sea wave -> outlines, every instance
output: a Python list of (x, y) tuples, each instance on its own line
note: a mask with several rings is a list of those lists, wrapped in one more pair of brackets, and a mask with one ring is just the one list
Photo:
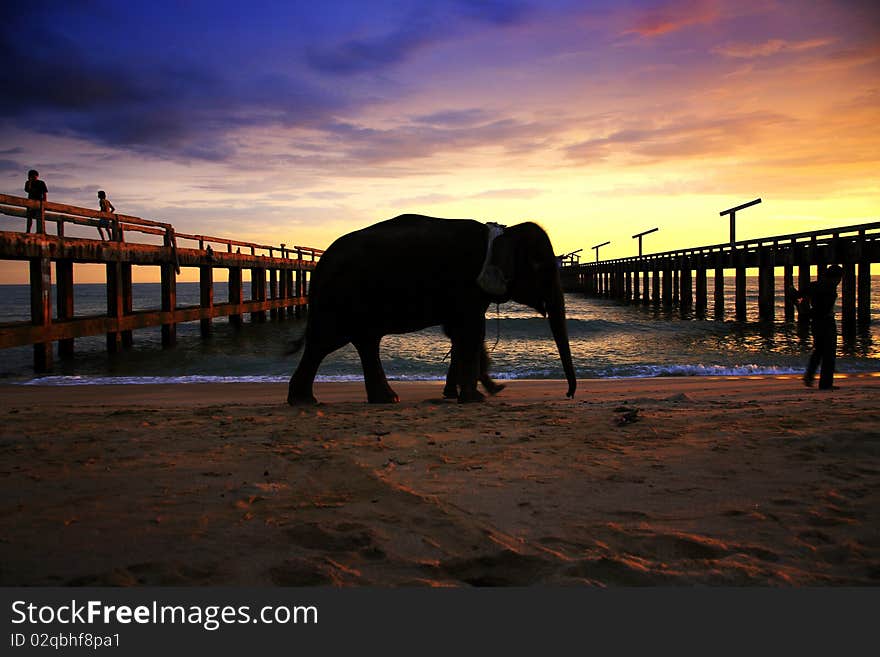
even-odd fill
[[(604, 379), (675, 377), (778, 375), (800, 374), (801, 369), (751, 364), (734, 366), (693, 364), (689, 365), (635, 365), (612, 367), (587, 371), (579, 371), (579, 379)], [(252, 383), (288, 383), (289, 376), (260, 375), (240, 376), (186, 375), (183, 376), (45, 376), (16, 383), (20, 385), (41, 386), (117, 385), (158, 385)], [(492, 372), (493, 378), (501, 380), (541, 380), (562, 378), (561, 372), (550, 369), (518, 369)], [(388, 376), (389, 381), (436, 381), (445, 380), (443, 376), (410, 373)], [(319, 382), (363, 382), (362, 374), (339, 374), (335, 375), (320, 375), (315, 379)]]
[(674, 377), (724, 376), (787, 375), (803, 373), (803, 368), (761, 365), (755, 364), (725, 365), (681, 364), (679, 365), (628, 365), (610, 368), (596, 372), (596, 376), (587, 378), (641, 378)]

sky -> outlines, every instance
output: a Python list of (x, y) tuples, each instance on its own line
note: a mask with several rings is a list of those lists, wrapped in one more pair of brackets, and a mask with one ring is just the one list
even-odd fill
[[(0, 32), (0, 192), (22, 196), (27, 169), (38, 168), (49, 189), (49, 200), (97, 208), (96, 190), (105, 190), (119, 212), (169, 222), (182, 232), (324, 248), (343, 233), (407, 212), (514, 224), (529, 219), (546, 228), (558, 254), (584, 248), (583, 258), (593, 259), (592, 246), (608, 240), (603, 259), (637, 254), (636, 232), (659, 226), (644, 242), (646, 252), (726, 242), (730, 224), (718, 212), (760, 196), (764, 202), (737, 215), (738, 239), (880, 221), (880, 3), (873, 1), (741, 1), (399, 0), (250, 1), (46, 2), (7, 6)], [(0, 282), (25, 282), (24, 268), (0, 268)], [(0, 216), (0, 230), (20, 229), (13, 219)]]

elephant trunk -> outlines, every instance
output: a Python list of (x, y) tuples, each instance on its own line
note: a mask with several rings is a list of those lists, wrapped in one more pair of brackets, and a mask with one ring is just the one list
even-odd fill
[(565, 305), (563, 293), (558, 281), (551, 297), (546, 306), (549, 324), (556, 344), (569, 387), (566, 397), (573, 398), (577, 384), (576, 376), (572, 361), (566, 324)]

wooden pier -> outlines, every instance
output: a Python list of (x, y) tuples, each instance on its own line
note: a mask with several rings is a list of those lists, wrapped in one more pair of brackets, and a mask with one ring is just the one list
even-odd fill
[[(777, 294), (784, 297), (784, 320), (796, 320), (796, 308), (791, 296), (784, 293), (792, 286), (802, 288), (811, 280), (811, 266), (819, 271), (831, 264), (840, 264), (844, 271), (841, 290), (842, 326), (844, 334), (850, 334), (871, 322), (871, 264), (880, 262), (880, 221), (844, 227), (706, 246), (646, 255), (563, 266), (560, 270), (564, 291), (616, 299), (624, 302), (648, 305), (677, 306), (683, 312), (706, 316), (710, 309), (708, 273), (712, 272), (713, 282), (711, 311), (716, 319), (723, 319), (725, 314), (725, 276), (733, 273), (735, 290), (734, 299), (736, 321), (745, 321), (747, 317), (746, 269), (758, 269), (758, 318), (763, 321), (774, 321)], [(777, 273), (782, 272), (782, 288), (777, 287)], [(802, 323), (807, 317), (797, 317)]]
[[(41, 373), (52, 369), (53, 342), (57, 341), (60, 358), (73, 355), (75, 338), (106, 334), (108, 352), (133, 346), (132, 330), (160, 326), (163, 346), (172, 346), (176, 340), (176, 324), (200, 320), (202, 336), (210, 335), (213, 318), (228, 316), (231, 323), (240, 326), (246, 313), (254, 323), (296, 316), (307, 306), (308, 278), (323, 250), (299, 246), (273, 246), (216, 237), (178, 233), (171, 224), (120, 214), (103, 213), (85, 208), (0, 194), (0, 214), (24, 219), (30, 210), (37, 232), (0, 231), (0, 260), (28, 261), (30, 274), (31, 321), (0, 324), (0, 349), (34, 344), (34, 368)], [(107, 313), (99, 316), (76, 316), (74, 306), (74, 264), (99, 263), (106, 267)], [(161, 284), (160, 308), (142, 311), (132, 311), (132, 265), (159, 267)], [(179, 307), (176, 298), (177, 277), (184, 266), (199, 269), (200, 299), (199, 306)], [(112, 237), (109, 241), (64, 236), (64, 225), (108, 226)], [(228, 269), (228, 298), (224, 301), (214, 300), (214, 271)], [(251, 270), (251, 299), (243, 298), (242, 271)], [(144, 235), (161, 236), (162, 245), (130, 241)], [(53, 262), (56, 276), (56, 308), (53, 314), (51, 295)], [(51, 223), (56, 225), (55, 235), (47, 234), (46, 226)]]

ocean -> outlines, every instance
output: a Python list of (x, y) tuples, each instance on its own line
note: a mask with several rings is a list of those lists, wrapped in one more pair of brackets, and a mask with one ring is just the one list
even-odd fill
[[(757, 323), (757, 278), (747, 279), (749, 322), (733, 322), (733, 280), (727, 281), (726, 320), (702, 319), (672, 311), (566, 294), (569, 337), (575, 369), (579, 378), (603, 378), (800, 373), (810, 350), (810, 337), (794, 323), (784, 323), (781, 293), (777, 295), (776, 322)], [(33, 371), (31, 346), (0, 350), (0, 382), (47, 385), (79, 385), (103, 383), (286, 382), (297, 364), (298, 355), (284, 356), (285, 347), (304, 330), (304, 320), (250, 324), (246, 316), (244, 328), (236, 329), (225, 319), (215, 320), (212, 338), (201, 339), (198, 321), (178, 325), (176, 347), (163, 350), (159, 327), (134, 331), (134, 349), (116, 354), (106, 353), (104, 335), (77, 339), (74, 359), (57, 359), (52, 374), (38, 375)], [(487, 310), (487, 347), (491, 350), (492, 374), (497, 379), (565, 378), (547, 322), (531, 309), (511, 303)], [(381, 349), (383, 363), (389, 380), (443, 380), (448, 364), (449, 341), (437, 327), (410, 334), (386, 336)], [(880, 372), (880, 275), (872, 279), (872, 325), (849, 340), (839, 339), (838, 372)], [(332, 381), (362, 381), (360, 362), (353, 347), (347, 346), (324, 359), (317, 380)], [(27, 285), (1, 285), (0, 290), (0, 323), (28, 319), (29, 290)], [(90, 315), (105, 312), (106, 294), (104, 284), (78, 284), (74, 289), (76, 315)], [(133, 303), (135, 310), (159, 307), (160, 284), (142, 283), (133, 285)], [(178, 305), (197, 305), (199, 296), (198, 283), (177, 283)], [(216, 283), (215, 300), (226, 299), (226, 283)], [(250, 298), (247, 282), (243, 297)]]

